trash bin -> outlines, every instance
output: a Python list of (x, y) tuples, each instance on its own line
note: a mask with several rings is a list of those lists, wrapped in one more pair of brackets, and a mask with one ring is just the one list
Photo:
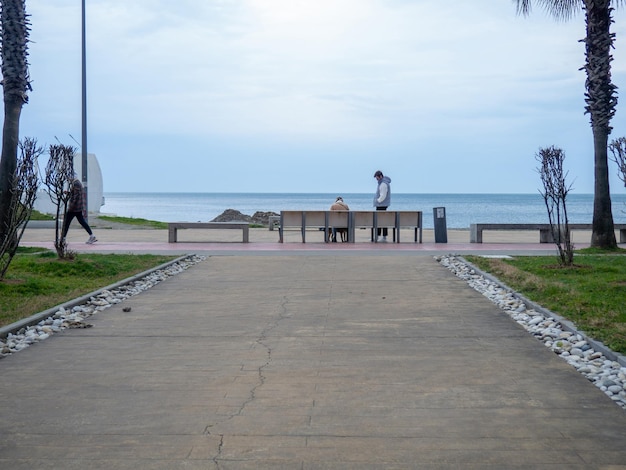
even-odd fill
[(447, 233), (446, 214), (445, 207), (434, 207), (433, 210), (434, 223), (435, 243), (447, 243)]

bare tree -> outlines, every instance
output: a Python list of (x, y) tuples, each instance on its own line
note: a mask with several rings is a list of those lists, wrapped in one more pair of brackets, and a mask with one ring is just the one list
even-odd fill
[[(612, 160), (615, 162), (618, 168), (618, 176), (623, 183), (626, 188), (626, 137), (619, 137), (621, 138), (614, 139), (609, 146), (609, 148), (613, 156)], [(622, 212), (626, 213), (626, 210), (622, 210)]]
[(626, 137), (619, 137), (621, 138), (614, 139), (609, 146), (609, 150), (610, 149), (613, 156), (612, 160), (617, 164), (618, 168), (618, 176), (623, 183), (626, 188)]
[(11, 184), (11, 202), (9, 208), (10, 218), (7, 222), (5, 235), (0, 246), (0, 279), (4, 278), (7, 270), (17, 250), (27, 223), (30, 218), (39, 186), (39, 179), (37, 173), (37, 159), (43, 152), (42, 148), (38, 146), (36, 140), (27, 137), (20, 144), (21, 155), (18, 161), (15, 175)]
[(31, 89), (28, 70), (27, 51), (30, 24), (25, 9), (25, 0), (2, 0), (0, 4), (0, 40), (2, 64), (2, 83), (4, 94), (4, 120), (2, 138), (2, 148), (0, 156), (0, 243), (12, 243), (5, 238), (10, 237), (10, 222), (13, 217), (11, 210), (16, 207), (12, 204), (14, 188), (10, 186), (16, 182), (17, 158), (19, 139), (19, 123), (22, 106), (28, 101), (27, 92)]
[(65, 219), (68, 203), (70, 196), (69, 186), (72, 180), (74, 171), (73, 162), (73, 158), (76, 151), (74, 147), (61, 144), (56, 144), (49, 147), (49, 159), (46, 167), (45, 174), (44, 184), (46, 188), (45, 191), (49, 196), (56, 208), (55, 241), (55, 247), (59, 258), (63, 259), (72, 258), (74, 254), (68, 251), (66, 242), (62, 236), (62, 231), (61, 218)]
[(544, 190), (540, 192), (544, 199), (548, 215), (553, 240), (558, 249), (561, 265), (569, 266), (573, 265), (574, 248), (571, 242), (571, 234), (569, 226), (566, 203), (567, 195), (572, 187), (566, 183), (567, 173), (563, 170), (564, 152), (560, 149), (553, 146), (540, 149), (536, 156), (536, 160), (541, 164), (537, 170), (540, 175)]

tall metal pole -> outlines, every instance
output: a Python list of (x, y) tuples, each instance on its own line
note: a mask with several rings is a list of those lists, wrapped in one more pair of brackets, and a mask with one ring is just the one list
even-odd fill
[(85, 196), (85, 202), (88, 209), (88, 170), (87, 129), (87, 104), (86, 81), (86, 25), (85, 0), (82, 0), (82, 145), (82, 154), (81, 165), (82, 173), (81, 177), (84, 188)]

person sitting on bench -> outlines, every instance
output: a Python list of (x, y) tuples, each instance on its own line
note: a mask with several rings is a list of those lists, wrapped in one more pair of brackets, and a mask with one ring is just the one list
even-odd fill
[[(329, 236), (333, 242), (337, 242), (337, 233), (339, 233), (341, 238), (341, 242), (347, 242), (348, 237), (348, 233), (347, 228), (337, 228), (331, 227), (329, 230)], [(349, 206), (344, 202), (342, 197), (338, 196), (335, 202), (331, 205), (330, 210), (333, 211), (349, 211)]]

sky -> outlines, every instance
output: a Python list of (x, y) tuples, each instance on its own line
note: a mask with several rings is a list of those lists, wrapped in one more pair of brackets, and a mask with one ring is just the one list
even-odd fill
[[(517, 15), (514, 0), (162, 0), (86, 0), (87, 150), (98, 157), (106, 192), (276, 192), (365, 193), (375, 191), (374, 172), (379, 169), (391, 178), (394, 193), (537, 193), (541, 188), (536, 157), (538, 149), (554, 145), (565, 151), (565, 167), (574, 193), (593, 193), (593, 144), (588, 115), (584, 115), (584, 44), (585, 26), (582, 12), (567, 22), (554, 20), (537, 3), (529, 17)], [(32, 22), (29, 61), (33, 91), (21, 114), (21, 137), (34, 137), (44, 147), (58, 142), (81, 146), (81, 4), (80, 0), (25, 0)], [(626, 7), (614, 14), (616, 39), (612, 72), (614, 84), (626, 91)], [(626, 97), (618, 105), (611, 138), (626, 136)], [(611, 192), (626, 192), (611, 162)]]

